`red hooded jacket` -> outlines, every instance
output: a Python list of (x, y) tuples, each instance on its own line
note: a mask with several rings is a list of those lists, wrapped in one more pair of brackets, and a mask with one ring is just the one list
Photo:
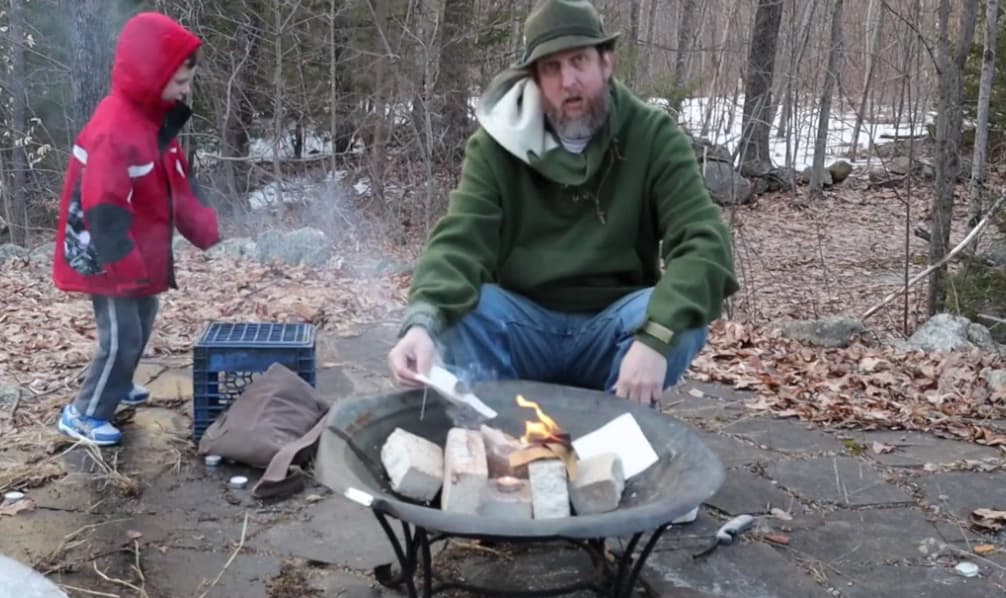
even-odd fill
[(187, 58), (200, 47), (201, 40), (170, 18), (158, 13), (141, 13), (128, 21), (121, 32), (115, 53), (110, 91), (76, 139), (66, 173), (61, 199), (53, 273), (54, 285), (65, 291), (128, 297), (154, 295), (175, 287), (172, 239), (174, 228), (199, 248), (206, 249), (220, 241), (217, 213), (198, 198), (184, 153), (175, 136), (192, 113), (184, 103), (162, 101), (161, 92)]

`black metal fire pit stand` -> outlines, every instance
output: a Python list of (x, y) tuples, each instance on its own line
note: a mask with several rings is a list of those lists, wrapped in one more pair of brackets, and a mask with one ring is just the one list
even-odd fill
[[(401, 520), (404, 542), (398, 537), (385, 513), (374, 510), (375, 515), (391, 543), (399, 563), (398, 573), (393, 572), (391, 563), (375, 567), (375, 577), (385, 587), (398, 589), (405, 584), (409, 598), (428, 597), (447, 590), (455, 589), (482, 595), (519, 598), (558, 596), (589, 589), (599, 596), (615, 598), (630, 598), (638, 581), (649, 596), (658, 596), (641, 575), (642, 568), (657, 542), (669, 524), (660, 525), (653, 531), (635, 561), (632, 554), (646, 532), (633, 534), (624, 552), (613, 564), (606, 558), (605, 539), (577, 540), (566, 540), (589, 554), (595, 569), (594, 579), (539, 591), (505, 590), (472, 586), (459, 581), (447, 581), (434, 584), (432, 567), (431, 544), (458, 536), (431, 531)], [(494, 538), (506, 542), (540, 542), (541, 539)], [(417, 591), (416, 574), (421, 563), (421, 594)]]

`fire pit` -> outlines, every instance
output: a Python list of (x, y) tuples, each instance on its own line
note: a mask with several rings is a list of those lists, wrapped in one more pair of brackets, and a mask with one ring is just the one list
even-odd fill
[[(473, 538), (497, 542), (522, 542), (566, 540), (588, 551), (598, 571), (596, 579), (546, 591), (539, 595), (555, 595), (588, 589), (602, 595), (631, 596), (646, 558), (670, 522), (697, 507), (719, 489), (725, 476), (721, 462), (687, 426), (648, 407), (599, 392), (555, 385), (521, 381), (491, 382), (475, 387), (473, 392), (500, 415), (489, 424), (518, 438), (524, 431), (529, 412), (514, 401), (518, 394), (534, 401), (559, 422), (573, 440), (628, 412), (635, 418), (659, 460), (626, 482), (619, 507), (610, 512), (548, 519), (517, 520), (443, 511), (439, 508), (415, 503), (394, 493), (381, 461), (381, 447), (397, 427), (443, 446), (452, 427), (478, 428), (478, 421), (461, 422), (463, 415), (431, 391), (424, 404), (422, 390), (343, 400), (333, 406), (319, 444), (316, 473), (320, 482), (351, 500), (370, 508), (387, 535), (401, 567), (395, 576), (388, 565), (375, 568), (379, 581), (390, 588), (405, 585), (410, 597), (418, 597), (415, 576), (420, 562), (423, 597), (452, 588), (500, 596), (532, 594), (496, 588), (473, 588), (451, 580), (434, 586), (430, 544), (453, 537)], [(630, 538), (624, 551), (613, 566), (605, 556), (605, 541), (611, 538)], [(401, 522), (402, 539), (394, 530), (388, 518)], [(635, 557), (636, 548), (645, 534), (651, 536)]]

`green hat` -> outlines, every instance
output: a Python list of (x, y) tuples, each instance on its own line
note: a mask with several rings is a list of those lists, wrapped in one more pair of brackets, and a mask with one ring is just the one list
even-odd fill
[(540, 58), (554, 53), (581, 47), (600, 45), (615, 40), (621, 33), (605, 34), (600, 14), (589, 0), (541, 0), (525, 21), (524, 36), (525, 51), (522, 59), (516, 66), (520, 68), (526, 68)]

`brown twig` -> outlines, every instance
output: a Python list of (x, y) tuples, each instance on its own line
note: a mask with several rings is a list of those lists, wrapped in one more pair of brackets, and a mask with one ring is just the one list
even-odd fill
[(205, 598), (209, 592), (220, 580), (225, 572), (231, 564), (243, 547), (245, 542), (248, 519), (248, 514), (246, 510), (240, 539), (238, 545), (220, 572), (207, 588), (198, 598)]
[(93, 560), (92, 564), (94, 571), (103, 579), (108, 582), (128, 588), (136, 592), (142, 598), (149, 598), (149, 595), (144, 588), (135, 585), (121, 579), (111, 577), (102, 572), (97, 566), (97, 562)]
[(970, 242), (985, 228), (1006, 197), (1004, 194), (996, 202), (982, 220), (965, 236), (963, 240), (938, 262), (930, 266), (915, 276), (903, 287), (889, 294), (879, 303), (865, 312), (860, 316), (860, 320), (865, 320), (906, 292), (933, 271), (941, 267), (947, 263), (967, 247)]
[(85, 589), (65, 584), (61, 584), (62, 589), (67, 589), (75, 591), (73, 592), (78, 592), (90, 595), (111, 598), (120, 598), (118, 594), (113, 594)]

